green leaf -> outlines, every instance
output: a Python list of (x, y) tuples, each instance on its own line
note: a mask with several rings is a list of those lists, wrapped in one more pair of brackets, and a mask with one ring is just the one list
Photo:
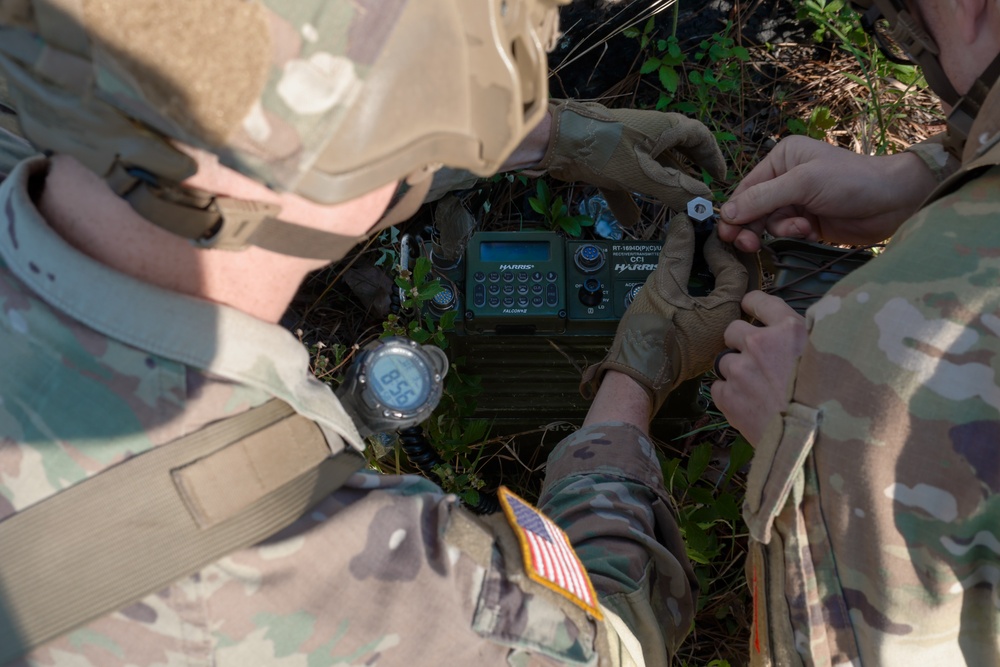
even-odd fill
[(666, 109), (669, 105), (673, 99), (672, 97), (667, 95), (664, 93), (660, 93), (659, 97), (655, 105), (655, 110), (662, 111)]
[(578, 237), (582, 232), (580, 224), (572, 218), (566, 217), (558, 219), (558, 226), (564, 230), (570, 237)]
[(715, 501), (715, 497), (712, 490), (704, 487), (691, 486), (687, 491), (688, 497), (696, 503), (704, 505), (713, 505)]
[(668, 92), (672, 94), (676, 92), (679, 82), (679, 76), (676, 70), (673, 67), (663, 66), (659, 68), (659, 78), (662, 85)]
[(739, 521), (741, 515), (741, 511), (735, 495), (730, 493), (722, 493), (715, 501), (714, 505), (719, 517), (731, 522), (735, 523)]
[(792, 134), (801, 135), (805, 135), (808, 133), (808, 129), (805, 123), (800, 120), (795, 118), (791, 118), (785, 123), (788, 129)]
[(841, 74), (850, 80), (862, 86), (869, 87), (869, 82), (862, 78), (852, 73), (848, 72), (842, 72)]
[(676, 37), (670, 37), (667, 52), (670, 57), (675, 58), (682, 59), (683, 55)]
[(707, 565), (711, 563), (714, 540), (697, 524), (693, 522), (684, 522), (681, 527), (682, 532), (684, 536), (686, 549), (689, 559), (697, 563)]
[(453, 329), (456, 318), (458, 314), (458, 310), (449, 310), (440, 317), (439, 324), (440, 328), (445, 331), (449, 331)]
[(726, 483), (730, 482), (734, 475), (740, 471), (752, 458), (754, 453), (754, 447), (742, 436), (738, 436), (731, 445), (729, 460), (725, 478)]
[(810, 121), (814, 126), (824, 130), (828, 130), (831, 129), (837, 125), (837, 119), (832, 117), (830, 109), (824, 105), (814, 110)]
[(712, 449), (710, 444), (706, 442), (698, 445), (693, 449), (690, 455), (687, 466), (688, 476), (690, 480), (699, 480), (711, 461)]
[(717, 131), (712, 133), (718, 142), (730, 141), (734, 141), (737, 139), (736, 135), (730, 132), (724, 131)]
[(563, 200), (561, 196), (557, 196), (553, 202), (550, 208), (551, 214), (551, 219), (557, 219), (563, 211), (565, 207)]
[(673, 489), (673, 487), (678, 485), (675, 476), (679, 477), (683, 475), (683, 471), (679, 469), (681, 461), (677, 458), (672, 458), (668, 460), (661, 461), (661, 469), (664, 481), (668, 489)]
[(426, 256), (421, 256), (416, 259), (413, 271), (413, 282), (416, 287), (424, 284), (432, 267), (430, 260)]
[(647, 74), (656, 70), (660, 66), (661, 62), (659, 58), (652, 57), (643, 62), (640, 68), (640, 74)]
[(537, 213), (544, 215), (546, 214), (546, 208), (541, 200), (532, 196), (529, 200), (529, 204), (532, 209)]
[(745, 47), (739, 46), (735, 46), (732, 50), (732, 55), (741, 61), (745, 62), (749, 60), (750, 56), (749, 51)]
[(551, 198), (551, 192), (547, 183), (543, 180), (539, 179), (536, 183), (536, 192), (540, 201), (546, 206), (547, 206)]
[(434, 296), (438, 294), (444, 289), (439, 280), (434, 280), (434, 281), (426, 283), (418, 288), (418, 292), (417, 296), (418, 300), (423, 301), (431, 299)]

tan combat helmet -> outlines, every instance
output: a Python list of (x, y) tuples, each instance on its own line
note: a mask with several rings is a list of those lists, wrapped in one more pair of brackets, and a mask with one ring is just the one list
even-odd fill
[(557, 37), (559, 0), (185, 0), (0, 0), (0, 71), (7, 80), (24, 136), (41, 150), (72, 155), (102, 177), (147, 220), (207, 247), (237, 249), (253, 245), (296, 256), (337, 259), (356, 241), (282, 222), (275, 206), (220, 197), (178, 186), (196, 171), (193, 160), (173, 146), (171, 139), (218, 154), (222, 163), (278, 191), (293, 192), (323, 205), (346, 201), (392, 182), (406, 181), (412, 188), (388, 217), (395, 223), (416, 210), (436, 168), (442, 165), (492, 175), (545, 113), (548, 95), (546, 54)]

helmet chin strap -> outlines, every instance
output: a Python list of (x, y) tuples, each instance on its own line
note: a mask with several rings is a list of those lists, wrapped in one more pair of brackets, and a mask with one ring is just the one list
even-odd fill
[(979, 77), (975, 80), (967, 93), (955, 102), (948, 117), (948, 125), (949, 143), (953, 142), (960, 152), (968, 137), (974, 122), (989, 92), (1000, 76), (1000, 55), (999, 53)]
[(964, 96), (958, 93), (944, 71), (939, 60), (940, 51), (937, 44), (909, 9), (896, 0), (881, 3), (876, 0), (864, 11), (863, 20), (871, 25), (883, 16), (892, 26), (892, 37), (919, 66), (931, 89), (952, 109), (948, 118), (948, 133), (944, 145), (956, 158), (960, 158), (969, 133), (985, 99), (1000, 74), (1000, 54), (973, 83), (969, 91)]
[(384, 217), (361, 235), (342, 235), (279, 220), (280, 207), (267, 203), (219, 196), (171, 183), (140, 168), (129, 167), (117, 161), (106, 180), (113, 191), (128, 202), (137, 213), (150, 222), (203, 248), (236, 251), (255, 246), (274, 252), (295, 257), (335, 261), (341, 259), (357, 244), (379, 230), (408, 218), (416, 212), (430, 187), (432, 169), (413, 175), (406, 182), (407, 188)]

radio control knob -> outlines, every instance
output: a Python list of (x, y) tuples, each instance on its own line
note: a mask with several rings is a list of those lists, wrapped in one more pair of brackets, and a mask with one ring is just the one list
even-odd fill
[(605, 257), (604, 252), (596, 245), (589, 242), (578, 247), (575, 253), (574, 260), (577, 267), (584, 273), (593, 273), (600, 269), (605, 263)]
[(579, 292), (579, 299), (585, 306), (592, 307), (598, 306), (603, 300), (603, 291), (601, 283), (597, 278), (592, 277), (585, 280), (581, 286)]

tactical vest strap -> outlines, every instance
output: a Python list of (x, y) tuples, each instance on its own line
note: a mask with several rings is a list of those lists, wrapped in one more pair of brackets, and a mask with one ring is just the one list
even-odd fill
[(317, 425), (295, 413), (286, 403), (276, 400), (134, 457), (0, 522), (0, 666), (25, 654), (33, 648), (159, 590), (234, 551), (255, 544), (292, 523), (317, 502), (341, 486), (363, 463), (363, 458), (349, 449), (334, 456)]

